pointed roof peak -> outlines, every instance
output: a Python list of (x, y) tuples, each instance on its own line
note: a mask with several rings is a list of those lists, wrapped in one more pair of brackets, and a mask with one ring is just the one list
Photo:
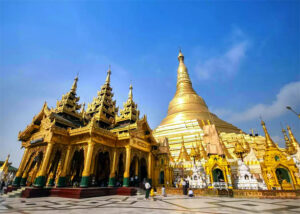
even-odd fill
[(74, 94), (75, 93), (77, 89), (78, 75), (79, 74), (77, 74), (74, 80), (71, 90)]
[(131, 99), (133, 98), (132, 89), (133, 89), (132, 84), (130, 84), (129, 89), (129, 91), (128, 98)]
[(298, 148), (299, 144), (294, 136), (290, 127), (291, 126), (287, 126), (287, 128), (291, 141), (292, 145), (296, 148)]
[(110, 83), (111, 67), (109, 64), (109, 68), (107, 72), (106, 83)]
[(178, 58), (179, 62), (184, 62), (184, 56), (181, 50), (182, 49), (179, 49), (179, 53)]
[(265, 133), (266, 142), (266, 146), (270, 148), (272, 147), (276, 148), (276, 146), (272, 139), (271, 138), (268, 132), (264, 121), (261, 119), (261, 124)]

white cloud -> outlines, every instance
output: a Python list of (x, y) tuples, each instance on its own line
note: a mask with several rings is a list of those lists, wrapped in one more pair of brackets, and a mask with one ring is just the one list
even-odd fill
[(287, 84), (281, 88), (279, 92), (276, 96), (276, 99), (270, 104), (257, 104), (241, 112), (232, 112), (224, 110), (216, 110), (215, 112), (220, 114), (225, 117), (229, 120), (233, 122), (243, 122), (252, 120), (257, 119), (261, 116), (265, 119), (270, 119), (278, 117), (282, 115), (287, 112), (286, 106), (291, 106), (294, 108), (300, 107), (300, 81), (297, 82), (294, 82)]
[(241, 41), (235, 42), (226, 52), (218, 56), (212, 57), (203, 62), (198, 62), (200, 63), (196, 64), (195, 70), (200, 80), (205, 80), (218, 77), (228, 77), (232, 76), (236, 74), (240, 66), (243, 59), (245, 58), (246, 52), (249, 46), (249, 44), (248, 40), (244, 39)]

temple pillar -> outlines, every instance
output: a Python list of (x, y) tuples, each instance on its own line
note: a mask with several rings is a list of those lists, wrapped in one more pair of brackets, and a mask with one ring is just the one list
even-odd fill
[(89, 179), (90, 176), (91, 162), (93, 154), (94, 147), (95, 143), (91, 141), (88, 144), (87, 150), (87, 154), (85, 159), (84, 168), (83, 173), (82, 171), (82, 176), (81, 180), (80, 187), (88, 187)]
[(129, 185), (130, 168), (131, 148), (131, 147), (129, 145), (125, 147), (126, 149), (126, 163), (123, 181), (123, 185), (124, 187), (128, 187)]
[(58, 179), (58, 183), (57, 185), (58, 187), (62, 187), (66, 186), (66, 180), (67, 170), (69, 166), (69, 164), (71, 157), (71, 145), (68, 145), (66, 155), (64, 162), (63, 168), (61, 173)]
[(30, 149), (26, 148), (25, 149), (21, 162), (19, 166), (19, 168), (16, 174), (16, 176), (14, 180), (12, 185), (18, 187), (20, 186), (20, 181), (21, 183), (22, 176), (25, 166), (29, 151), (28, 153), (28, 150)]
[(52, 152), (54, 144), (53, 142), (49, 142), (47, 146), (46, 153), (43, 160), (42, 165), (40, 169), (36, 178), (35, 177), (34, 186), (37, 187), (43, 187), (45, 185), (46, 181), (46, 175), (49, 162)]
[(148, 155), (148, 180), (151, 185), (152, 183), (152, 170), (153, 172), (152, 167), (153, 166), (152, 163), (153, 156), (151, 152), (151, 150)]
[(115, 147), (113, 150), (113, 158), (112, 165), (109, 178), (109, 182), (108, 186), (112, 187), (113, 186), (115, 185), (115, 178), (116, 180), (115, 175), (116, 167), (117, 151)]

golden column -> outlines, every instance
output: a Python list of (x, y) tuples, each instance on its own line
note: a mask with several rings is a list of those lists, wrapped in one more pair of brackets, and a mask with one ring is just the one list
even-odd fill
[(61, 172), (60, 177), (59, 177), (57, 186), (59, 187), (63, 187), (66, 186), (66, 180), (67, 170), (69, 166), (69, 164), (71, 157), (70, 158), (71, 154), (71, 147), (72, 149), (71, 145), (68, 145), (65, 159), (62, 171)]
[(43, 187), (45, 185), (46, 181), (46, 175), (49, 162), (52, 152), (54, 144), (54, 142), (49, 142), (47, 146), (46, 153), (43, 159), (42, 165), (39, 171), (35, 180), (34, 185), (36, 187)]
[(82, 176), (81, 180), (80, 187), (88, 187), (89, 179), (90, 175), (91, 163), (92, 158), (95, 144), (94, 142), (90, 141), (87, 146), (87, 155), (85, 159), (84, 168), (83, 173), (82, 171)]
[(131, 149), (130, 145), (128, 145), (124, 148), (126, 148), (126, 163), (123, 181), (123, 185), (124, 187), (128, 187), (129, 185), (129, 179), (130, 163)]
[(113, 160), (111, 169), (109, 178), (109, 182), (108, 186), (114, 186), (115, 184), (115, 177), (116, 167), (117, 151), (115, 147), (113, 150)]
[(25, 166), (29, 151), (28, 153), (28, 150), (30, 149), (26, 148), (25, 149), (20, 165), (18, 170), (16, 174), (16, 176), (13, 183), (13, 186), (18, 186), (16, 187), (20, 186), (20, 184), (22, 176)]
[(152, 159), (153, 159), (151, 151), (150, 151), (148, 155), (148, 178), (150, 185), (152, 182)]

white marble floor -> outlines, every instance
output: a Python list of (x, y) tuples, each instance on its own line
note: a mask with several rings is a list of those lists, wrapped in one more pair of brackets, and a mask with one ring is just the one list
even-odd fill
[(286, 199), (281, 200), (277, 199), (240, 199), (224, 197), (202, 197), (190, 198), (182, 196), (173, 196), (163, 197), (157, 196), (155, 201), (151, 200), (144, 200), (143, 196), (134, 196), (130, 197), (124, 196), (104, 196), (85, 199), (71, 199), (54, 197), (38, 198), (25, 199), (21, 198), (0, 198), (0, 213), (28, 213), (32, 214), (39, 213), (47, 214), (64, 213), (82, 213), (86, 214), (91, 213), (113, 213), (124, 214), (128, 213), (132, 214), (139, 213), (195, 213), (216, 214), (253, 213), (300, 213), (300, 200)]

